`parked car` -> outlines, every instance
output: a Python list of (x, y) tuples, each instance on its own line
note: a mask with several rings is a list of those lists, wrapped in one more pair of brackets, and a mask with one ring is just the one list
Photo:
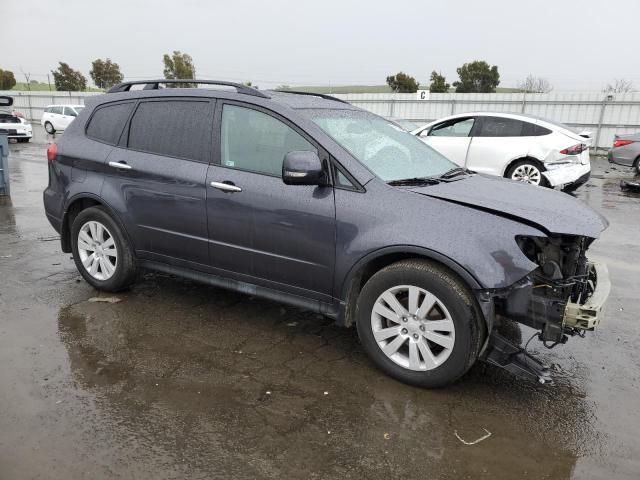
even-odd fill
[(84, 105), (50, 105), (46, 107), (41, 119), (41, 124), (49, 134), (53, 134), (57, 131), (64, 131), (69, 125), (78, 115), (84, 108)]
[[(139, 268), (152, 269), (313, 310), (348, 326), (356, 325), (364, 349), (379, 368), (401, 381), (425, 387), (443, 386), (462, 376), (479, 358), (541, 382), (550, 379), (544, 365), (495, 332), (505, 317), (540, 330), (540, 339), (549, 344), (564, 343), (568, 335), (582, 334), (596, 327), (610, 286), (605, 265), (588, 261), (586, 250), (609, 223), (577, 198), (527, 184), (467, 172), (412, 135), (383, 118), (326, 95), (265, 91), (221, 81), (148, 81), (144, 89), (132, 91), (131, 86), (146, 82), (128, 82), (114, 87), (108, 94), (92, 98), (58, 143), (48, 147), (49, 183), (44, 192), (45, 215), (61, 237), (62, 251), (72, 253), (79, 272), (88, 283), (103, 291), (118, 291), (134, 283)], [(234, 91), (205, 88), (162, 88), (163, 83), (234, 86)]]
[(633, 167), (638, 175), (640, 175), (640, 133), (634, 133), (636, 134), (624, 135), (615, 135), (613, 146), (608, 153), (608, 158), (609, 162), (628, 167)]
[(31, 139), (33, 134), (31, 124), (22, 116), (10, 108), (13, 103), (12, 97), (0, 97), (2, 100), (0, 103), (0, 133), (3, 133), (7, 135), (9, 139), (15, 139), (19, 142), (29, 142)]
[(567, 191), (575, 190), (590, 178), (589, 146), (591, 141), (589, 132), (575, 133), (566, 126), (543, 119), (521, 114), (476, 112), (449, 116), (430, 123), (414, 130), (414, 134), (458, 165), (480, 173), (504, 177), (531, 184), (552, 187), (559, 187)]

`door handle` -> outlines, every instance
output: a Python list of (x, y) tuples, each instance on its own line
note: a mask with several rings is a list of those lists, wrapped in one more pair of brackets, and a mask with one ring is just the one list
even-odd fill
[(222, 191), (229, 192), (241, 192), (242, 190), (241, 188), (231, 183), (219, 182), (213, 182), (213, 181), (209, 184), (213, 187)]
[(133, 167), (129, 165), (122, 161), (123, 162), (116, 162), (112, 161), (107, 164), (111, 167), (118, 168), (116, 169), (131, 170), (132, 168)]

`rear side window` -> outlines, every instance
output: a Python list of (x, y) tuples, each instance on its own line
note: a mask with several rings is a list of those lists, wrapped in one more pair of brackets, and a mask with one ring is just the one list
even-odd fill
[(207, 162), (208, 151), (211, 135), (211, 123), (212, 107), (208, 101), (166, 100), (168, 101), (153, 101), (140, 103), (132, 118), (129, 132), (128, 147), (135, 150), (161, 155)]
[(481, 123), (479, 131), (473, 135), (479, 137), (514, 137), (523, 136), (523, 131), (526, 124), (519, 120), (509, 118), (495, 117), (483, 117)]
[(524, 122), (524, 125), (522, 135), (525, 136), (542, 136), (547, 135), (552, 133), (552, 131), (546, 128), (539, 125), (527, 122)]
[(113, 145), (117, 144), (121, 133), (132, 109), (134, 104), (133, 102), (127, 102), (99, 107), (93, 114), (87, 127), (86, 132), (87, 137), (106, 143)]

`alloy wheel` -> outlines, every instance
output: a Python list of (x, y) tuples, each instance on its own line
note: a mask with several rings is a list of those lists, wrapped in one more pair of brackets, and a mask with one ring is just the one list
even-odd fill
[(447, 360), (453, 351), (455, 340), (455, 326), (451, 316), (443, 302), (431, 292), (416, 286), (403, 285), (390, 288), (381, 294), (374, 304), (371, 315), (371, 326), (375, 340), (382, 351), (388, 358), (401, 367), (416, 371), (425, 371), (437, 368)]
[(113, 237), (110, 231), (100, 222), (93, 220), (85, 223), (79, 230), (77, 247), (79, 256), (82, 263), (87, 272), (95, 279), (103, 281), (107, 280), (115, 274), (117, 266), (118, 256), (117, 248)]
[(535, 185), (540, 185), (542, 177), (541, 172), (537, 166), (530, 164), (524, 164), (518, 166), (513, 172), (510, 179), (514, 180)]

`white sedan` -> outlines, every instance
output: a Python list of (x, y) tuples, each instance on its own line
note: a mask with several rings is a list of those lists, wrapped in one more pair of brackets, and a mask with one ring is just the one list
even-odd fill
[(566, 191), (574, 190), (587, 181), (590, 175), (589, 147), (591, 140), (589, 132), (575, 133), (566, 126), (536, 117), (520, 114), (479, 112), (451, 115), (415, 129), (412, 133), (460, 166), (477, 172), (504, 177), (537, 185), (562, 188)]

